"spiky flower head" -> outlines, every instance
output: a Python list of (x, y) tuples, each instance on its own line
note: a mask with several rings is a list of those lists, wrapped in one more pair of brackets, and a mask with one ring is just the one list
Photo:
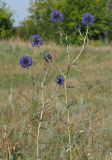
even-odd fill
[(57, 23), (63, 22), (64, 18), (64, 17), (63, 13), (56, 10), (52, 11), (54, 12), (51, 12), (50, 16), (50, 20), (51, 22), (56, 24)]
[(52, 55), (48, 53), (49, 54), (44, 55), (44, 58), (45, 62), (50, 63), (48, 62), (52, 62)]
[(60, 75), (56, 77), (56, 81), (58, 85), (63, 85), (64, 83), (64, 77), (61, 75)]
[(79, 24), (75, 26), (76, 31), (77, 30), (81, 30), (81, 25)]
[(43, 41), (40, 35), (36, 34), (32, 36), (31, 41), (33, 47), (38, 47), (43, 44)]
[(31, 66), (33, 62), (32, 63), (32, 58), (30, 56), (26, 56), (26, 55), (22, 57), (21, 57), (20, 61), (20, 65), (24, 68), (29, 68)]
[(95, 19), (93, 15), (89, 13), (86, 13), (83, 15), (82, 22), (85, 26), (89, 26), (93, 24), (95, 21)]

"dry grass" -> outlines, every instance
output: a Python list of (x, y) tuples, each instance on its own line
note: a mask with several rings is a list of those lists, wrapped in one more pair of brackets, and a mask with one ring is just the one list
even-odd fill
[[(28, 71), (20, 67), (18, 62), (21, 56), (27, 53), (33, 57), (34, 64), (31, 71), (37, 83), (43, 79), (45, 64), (43, 61), (43, 54), (47, 51), (52, 53), (54, 61), (61, 70), (65, 70), (66, 64), (66, 57), (63, 48), (51, 42), (40, 48), (33, 48), (26, 42), (22, 42), (18, 39), (7, 42), (4, 41), (0, 42), (0, 158), (3, 160), (8, 160), (9, 155), (13, 156), (13, 160), (36, 160), (36, 138), (39, 114), (33, 115), (36, 112), (40, 113), (41, 109), (41, 89), (35, 88), (29, 77)], [(67, 83), (70, 108), (71, 119), (72, 125), (71, 123), (72, 142), (74, 145), (72, 152), (74, 159), (72, 160), (106, 160), (112, 157), (112, 115), (111, 117), (112, 109), (112, 68), (111, 70), (112, 62), (112, 47), (109, 46), (105, 47), (92, 47), (86, 46), (85, 50), (75, 66), (71, 70)], [(67, 139), (67, 128), (65, 106), (63, 86), (61, 87), (54, 98), (49, 105), (46, 106), (41, 130), (40, 142), (40, 154), (41, 160), (68, 160), (66, 149), (68, 140)], [(46, 80), (45, 93), (45, 100), (51, 97), (56, 87), (55, 78), (58, 74), (54, 67), (50, 63), (49, 68), (49, 73)], [(78, 47), (71, 46), (71, 59), (76, 56), (80, 48)]]

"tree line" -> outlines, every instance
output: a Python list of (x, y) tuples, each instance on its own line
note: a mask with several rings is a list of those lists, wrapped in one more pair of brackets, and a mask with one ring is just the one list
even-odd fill
[[(75, 29), (76, 24), (81, 24), (83, 14), (86, 13), (91, 13), (95, 18), (95, 24), (91, 27), (91, 31), (89, 33), (89, 39), (98, 40), (102, 40), (106, 38), (110, 41), (112, 40), (112, 1), (110, 0), (93, 0), (95, 1), (87, 0), (57, 0), (38, 0), (34, 1), (31, 1), (29, 9), (29, 16), (22, 22), (20, 26), (15, 29), (13, 28), (12, 13), (7, 9), (5, 5), (0, 5), (0, 38), (7, 38), (11, 36), (12, 35), (18, 36), (24, 39), (29, 39), (29, 37), (33, 34), (40, 34), (43, 38), (45, 40), (54, 40), (58, 41), (59, 40), (59, 36), (58, 31), (60, 27), (64, 32), (64, 33), (68, 35), (70, 44), (71, 43), (79, 43), (80, 41), (78, 34), (78, 33)], [(60, 26), (51, 24), (49, 14), (54, 10), (58, 10), (64, 13), (64, 21)], [(82, 27), (82, 32), (86, 31), (84, 26), (82, 26)]]

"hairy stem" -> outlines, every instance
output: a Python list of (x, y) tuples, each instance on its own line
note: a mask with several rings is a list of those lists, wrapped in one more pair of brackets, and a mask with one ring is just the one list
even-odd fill
[(79, 29), (79, 33), (80, 33), (82, 40), (83, 38), (83, 45), (80, 52), (79, 53), (75, 59), (71, 62), (70, 61), (69, 54), (67, 50), (68, 58), (68, 63), (69, 61), (68, 65), (66, 75), (68, 74), (71, 67), (78, 59), (81, 55), (85, 47), (85, 45), (88, 33), (88, 26), (87, 29), (85, 37), (84, 38), (80, 31)]
[(48, 72), (48, 67), (47, 69), (44, 76), (41, 86), (42, 86), (42, 92), (41, 96), (42, 100), (42, 110), (40, 115), (40, 119), (38, 127), (37, 136), (37, 159), (35, 160), (39, 160), (39, 140), (40, 130), (42, 122), (45, 105), (44, 98), (44, 85), (46, 77)]
[(68, 133), (69, 147), (70, 147), (69, 150), (69, 159), (72, 160), (72, 156), (71, 145), (71, 138), (70, 125), (70, 111), (68, 105), (68, 101), (67, 88), (66, 79), (66, 75), (65, 77), (65, 81), (64, 85), (65, 91), (65, 98), (67, 111), (67, 121)]
[[(69, 71), (70, 67), (70, 59), (69, 50), (69, 46), (67, 43), (66, 49), (67, 59), (68, 65), (67, 63), (67, 68), (66, 75), (64, 75), (65, 80), (64, 84), (65, 94), (65, 99), (67, 111), (67, 122), (68, 136), (68, 140), (69, 146), (68, 150), (69, 154), (69, 160), (72, 160), (72, 156), (71, 143), (71, 139), (70, 124), (70, 111), (68, 105), (69, 105), (68, 102), (67, 85), (67, 81), (66, 83), (67, 79), (67, 75)], [(66, 39), (65, 37), (66, 41), (68, 40), (68, 36), (66, 34)]]
[(82, 39), (84, 40), (84, 38), (80, 30), (79, 29), (79, 33)]
[[(82, 47), (81, 50), (76, 58), (72, 61), (71, 65), (73, 65), (80, 56), (82, 53), (84, 49), (87, 37), (88, 33), (88, 26), (87, 29), (86, 34), (84, 38), (81, 36), (84, 42)], [(79, 33), (81, 33), (80, 31)]]

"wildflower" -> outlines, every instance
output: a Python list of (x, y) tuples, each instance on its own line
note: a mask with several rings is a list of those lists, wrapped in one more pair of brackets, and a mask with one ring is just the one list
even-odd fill
[(64, 77), (59, 75), (58, 77), (57, 75), (56, 81), (58, 85), (63, 85), (64, 83)]
[(85, 26), (89, 26), (93, 24), (95, 21), (95, 19), (93, 15), (89, 13), (86, 13), (83, 15), (82, 22)]
[(52, 55), (48, 54), (46, 55), (44, 55), (44, 59), (47, 63), (52, 62)]
[(76, 31), (77, 30), (81, 30), (81, 25), (79, 24), (75, 26)]
[(26, 55), (22, 57), (21, 58), (20, 60), (20, 64), (23, 68), (27, 68), (31, 66), (33, 62), (32, 63), (32, 58), (30, 56), (26, 56)]
[(51, 11), (50, 17), (50, 21), (53, 23), (58, 23), (63, 22), (64, 18), (64, 17), (63, 13), (55, 10), (52, 12)]
[(36, 34), (32, 36), (31, 41), (33, 47), (38, 47), (43, 44), (43, 41), (40, 35)]

